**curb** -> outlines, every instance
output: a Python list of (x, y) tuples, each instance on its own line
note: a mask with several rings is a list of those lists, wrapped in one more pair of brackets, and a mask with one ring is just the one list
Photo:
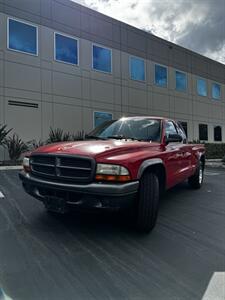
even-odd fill
[(205, 166), (206, 164), (206, 167), (219, 168), (225, 168), (225, 165), (222, 163), (210, 162), (206, 162)]
[(0, 166), (0, 171), (11, 170), (21, 170), (24, 168), (21, 166)]
[(207, 159), (205, 164), (207, 167), (211, 167), (220, 168), (220, 167), (225, 168), (225, 165), (222, 161), (222, 159)]

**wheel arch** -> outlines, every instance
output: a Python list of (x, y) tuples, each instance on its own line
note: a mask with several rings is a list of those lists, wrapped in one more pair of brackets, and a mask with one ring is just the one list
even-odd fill
[(166, 170), (163, 161), (160, 159), (151, 159), (144, 161), (141, 165), (138, 172), (138, 179), (140, 179), (142, 177), (145, 172), (152, 172), (156, 174), (158, 178), (159, 182), (160, 191), (164, 191), (166, 187)]

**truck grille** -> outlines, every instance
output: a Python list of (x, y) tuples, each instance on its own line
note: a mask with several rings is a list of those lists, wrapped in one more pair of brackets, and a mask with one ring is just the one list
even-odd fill
[(95, 167), (95, 160), (87, 157), (64, 155), (52, 155), (32, 155), (30, 159), (31, 171), (33, 175), (42, 178), (47, 178), (56, 181), (60, 182), (67, 181), (79, 183), (87, 183), (92, 181), (94, 175)]

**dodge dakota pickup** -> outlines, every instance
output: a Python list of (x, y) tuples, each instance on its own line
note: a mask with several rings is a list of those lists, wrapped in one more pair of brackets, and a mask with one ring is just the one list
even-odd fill
[(136, 227), (143, 232), (149, 232), (156, 224), (160, 195), (166, 190), (186, 180), (192, 188), (199, 189), (203, 182), (203, 178), (205, 162), (205, 150), (203, 145), (193, 144), (188, 144), (186, 135), (180, 123), (167, 118), (145, 117), (128, 117), (106, 122), (95, 129), (82, 141), (57, 143), (40, 147), (25, 157), (23, 163), (23, 170), (19, 175), (26, 192), (44, 203), (47, 210), (51, 212), (64, 213), (73, 208), (117, 210), (122, 209), (133, 209)]

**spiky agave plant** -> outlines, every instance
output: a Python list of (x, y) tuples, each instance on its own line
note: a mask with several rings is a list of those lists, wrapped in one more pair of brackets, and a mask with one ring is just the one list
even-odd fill
[(4, 143), (7, 136), (11, 131), (13, 129), (7, 129), (7, 125), (1, 125), (0, 123), (0, 146), (4, 146)]
[(71, 140), (71, 136), (69, 132), (65, 132), (61, 129), (59, 128), (55, 128), (57, 129), (50, 128), (50, 130), (49, 137), (47, 142), (50, 143), (60, 142), (65, 141), (69, 141)]
[(71, 137), (72, 141), (79, 141), (84, 140), (86, 135), (84, 131), (82, 129), (81, 131), (77, 131), (77, 133), (72, 135)]
[(27, 151), (28, 149), (28, 148), (27, 144), (22, 141), (17, 134), (13, 134), (13, 136), (11, 137), (6, 138), (4, 143), (5, 145), (8, 150), (9, 156), (12, 161), (15, 162), (20, 159), (21, 154)]
[(47, 143), (41, 140), (42, 139), (38, 140), (33, 139), (33, 140), (30, 141), (26, 143), (29, 151), (32, 151), (40, 147), (45, 145)]

